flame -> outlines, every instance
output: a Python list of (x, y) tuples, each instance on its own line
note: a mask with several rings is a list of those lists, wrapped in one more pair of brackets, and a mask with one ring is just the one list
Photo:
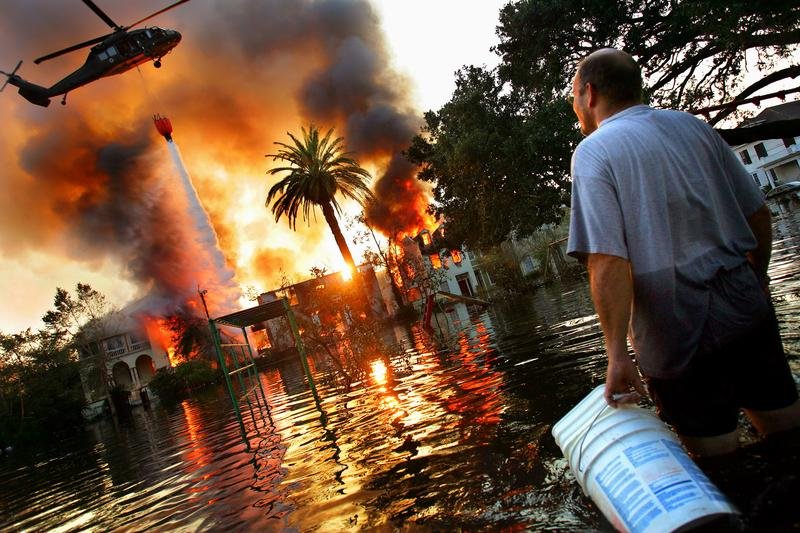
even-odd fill
[(174, 367), (179, 363), (184, 362), (183, 358), (176, 354), (176, 350), (172, 342), (171, 333), (167, 327), (164, 319), (153, 317), (143, 317), (142, 322), (149, 338), (152, 344), (162, 349), (167, 355), (171, 366)]
[(351, 268), (347, 266), (341, 270), (341, 276), (343, 280), (343, 281), (347, 282), (351, 281), (353, 276), (353, 272)]
[[(4, 250), (45, 252), (51, 265), (77, 260), (80, 264), (110, 265), (102, 275), (118, 280), (120, 270), (131, 287), (118, 300), (151, 292), (165, 304), (155, 313), (188, 303), (198, 284), (209, 291), (208, 305), (213, 316), (225, 313), (231, 284), (268, 290), (281, 286), (281, 270), (298, 281), (306, 279), (309, 268), (323, 262), (334, 272), (344, 264), (330, 230), (312, 216), (308, 226), (301, 219), (293, 232), (283, 219), (276, 223), (264, 203), (267, 189), (277, 178), (263, 176), (274, 162), (263, 157), (274, 150), (272, 141), (287, 141), (286, 134), (312, 122), (336, 129), (361, 165), (374, 169), (371, 185), (381, 204), (375, 218), (367, 217), (382, 235), (413, 234), (436, 221), (426, 212), (432, 186), (416, 179), (416, 168), (401, 155), (421, 125), (421, 116), (410, 102), (410, 85), (395, 70), (373, 8), (361, 1), (320, 0), (313, 2), (258, 3), (218, 13), (211, 5), (181, 12), (183, 22), (192, 17), (197, 40), (186, 40), (158, 73), (141, 69), (148, 91), (142, 91), (134, 72), (89, 84), (70, 96), (69, 113), (41, 113), (17, 95), (2, 100), (7, 121), (0, 158), (6, 188), (16, 193), (0, 199), (5, 231)], [(224, 264), (217, 264), (192, 226), (184, 198), (168, 193), (178, 184), (174, 169), (149, 119), (155, 111), (169, 114), (187, 171), (216, 236)], [(0, 47), (24, 58), (36, 52), (27, 45), (60, 40), (74, 25), (67, 22), (54, 32), (51, 26), (31, 24), (24, 9), (8, 12), (8, 30), (0, 33)], [(54, 2), (55, 18), (76, 23), (86, 17)], [(358, 213), (361, 207), (343, 203), (346, 214)], [(236, 279), (219, 275), (233, 268)], [(217, 83), (222, 70), (230, 83)], [(186, 83), (185, 73), (192, 72), (192, 83)], [(163, 21), (168, 26), (172, 14), (165, 14)], [(57, 79), (46, 75), (32, 81)]]

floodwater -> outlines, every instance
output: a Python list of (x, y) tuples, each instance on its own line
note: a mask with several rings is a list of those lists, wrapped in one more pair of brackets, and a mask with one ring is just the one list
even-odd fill
[[(139, 409), (116, 426), (105, 420), (36, 454), (20, 450), (0, 459), (0, 530), (182, 530), (322, 531), (416, 529), (431, 530), (608, 530), (610, 526), (578, 488), (550, 433), (552, 425), (604, 378), (605, 363), (600, 331), (584, 280), (541, 288), (536, 294), (482, 310), (456, 306), (437, 317), (442, 329), (450, 332), (441, 343), (415, 329), (396, 328), (386, 334), (403, 347), (394, 357), (373, 359), (363, 381), (345, 390), (323, 360), (311, 361), (321, 401), (316, 403), (304, 381), (300, 363), (292, 360), (260, 374), (270, 408), (244, 413), (251, 447), (245, 447), (226, 392), (221, 388), (212, 389), (176, 405)], [(793, 502), (798, 490), (798, 438), (791, 438), (776, 451), (756, 443), (731, 460), (706, 465), (712, 475), (743, 511), (750, 527), (800, 525), (800, 511)], [(782, 213), (775, 220), (775, 248), (772, 268), (773, 296), (793, 369), (797, 373), (800, 343), (800, 209)], [(770, 470), (769, 454), (779, 454), (782, 462)]]

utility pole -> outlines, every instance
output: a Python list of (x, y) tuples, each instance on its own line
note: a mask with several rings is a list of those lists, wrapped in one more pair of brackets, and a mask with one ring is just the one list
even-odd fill
[(198, 294), (199, 294), (208, 320), (211, 321), (211, 320), (210, 316), (205, 298), (205, 296), (208, 292), (205, 288), (201, 290), (199, 284), (198, 286)]

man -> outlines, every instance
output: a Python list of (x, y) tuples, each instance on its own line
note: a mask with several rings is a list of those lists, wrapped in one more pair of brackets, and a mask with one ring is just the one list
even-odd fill
[(767, 288), (767, 269), (771, 252), (771, 215), (758, 188), (728, 146), (711, 127), (687, 113), (653, 109), (641, 103), (641, 71), (629, 53), (605, 48), (590, 55), (580, 63), (573, 82), (573, 106), (585, 138), (576, 149), (572, 161), (572, 210), (568, 252), (587, 263), (592, 295), (604, 335), (608, 358), (605, 398), (612, 407), (637, 400), (637, 393), (647, 393), (627, 349), (626, 337), (629, 333), (639, 367), (662, 418), (676, 429), (687, 448), (696, 455), (714, 455), (733, 451), (738, 444), (737, 423), (741, 407), (759, 431), (768, 434), (800, 426), (800, 404), (797, 389), (785, 358)]

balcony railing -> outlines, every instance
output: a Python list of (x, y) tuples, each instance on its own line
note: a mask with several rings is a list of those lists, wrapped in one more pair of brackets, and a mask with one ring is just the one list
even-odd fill
[(113, 349), (107, 349), (106, 352), (107, 356), (112, 357), (124, 354), (127, 350), (123, 347), (119, 348)]
[(136, 351), (150, 348), (150, 342), (147, 340), (141, 340), (139, 341), (131, 342), (130, 347), (131, 351)]

